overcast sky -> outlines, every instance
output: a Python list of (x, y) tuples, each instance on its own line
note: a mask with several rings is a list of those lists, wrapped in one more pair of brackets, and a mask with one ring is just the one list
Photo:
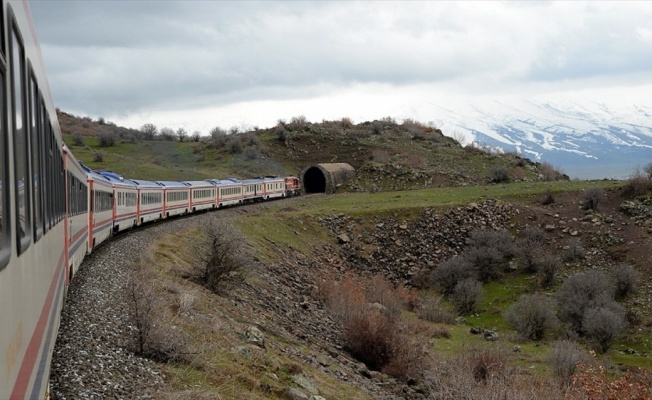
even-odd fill
[(312, 122), (350, 117), (355, 123), (390, 116), (400, 119), (410, 117), (426, 122), (437, 119), (436, 108), (513, 95), (527, 99), (557, 97), (651, 104), (652, 82), (652, 2), (416, 2), (327, 1), (313, 2), (147, 1), (29, 0), (57, 108), (80, 116), (100, 117), (135, 129), (149, 122), (161, 127), (181, 127), (206, 134), (213, 127), (249, 126), (272, 127), (278, 120), (303, 115)]

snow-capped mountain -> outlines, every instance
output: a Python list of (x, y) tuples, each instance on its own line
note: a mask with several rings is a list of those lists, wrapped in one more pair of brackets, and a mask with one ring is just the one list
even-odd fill
[(632, 174), (637, 168), (652, 162), (652, 107), (647, 105), (616, 106), (590, 102), (513, 100), (493, 100), (470, 106), (452, 106), (446, 107), (430, 104), (428, 113), (436, 116), (435, 123), (446, 135), (458, 138), (464, 137), (468, 143), (472, 141), (482, 145), (494, 147), (509, 151), (515, 150), (535, 161), (547, 161), (573, 178), (589, 179), (596, 178), (623, 178)]

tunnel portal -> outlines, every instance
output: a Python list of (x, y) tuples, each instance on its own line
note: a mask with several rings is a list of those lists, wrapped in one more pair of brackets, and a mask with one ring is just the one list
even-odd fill
[(346, 163), (325, 163), (313, 165), (305, 169), (301, 174), (301, 183), (305, 193), (333, 193), (342, 184), (355, 174), (355, 169), (350, 165)]

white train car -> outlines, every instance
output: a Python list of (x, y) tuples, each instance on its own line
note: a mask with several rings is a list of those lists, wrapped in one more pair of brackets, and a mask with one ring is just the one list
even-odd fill
[(82, 262), (89, 249), (89, 212), (88, 208), (89, 202), (89, 196), (87, 170), (75, 159), (66, 146), (63, 147), (64, 159), (64, 167), (66, 171), (67, 210), (65, 243), (67, 248), (68, 264), (69, 268), (68, 273), (69, 281), (74, 276)]
[(163, 213), (163, 188), (155, 182), (151, 181), (134, 179), (129, 180), (136, 185), (138, 194), (137, 217), (138, 225), (148, 222), (155, 221), (162, 219)]
[(234, 178), (231, 178), (223, 180), (212, 179), (208, 181), (211, 182), (216, 186), (217, 192), (217, 204), (218, 208), (234, 205), (238, 205), (243, 203), (243, 187), (242, 182)]
[(285, 197), (286, 193), (285, 182), (285, 178), (281, 178), (273, 176), (268, 176), (263, 178), (263, 199), (266, 200), (277, 198), (281, 198)]
[(253, 178), (251, 179), (246, 179), (241, 181), (243, 189), (243, 202), (254, 202), (262, 200), (264, 191), (263, 186), (263, 178)]
[(113, 186), (110, 180), (104, 176), (91, 170), (87, 175), (88, 189), (90, 194), (89, 205), (89, 243), (88, 248), (89, 254), (97, 246), (110, 238), (113, 233)]
[(63, 146), (55, 110), (50, 93), (27, 2), (14, 0), (2, 0), (0, 14), (0, 116), (0, 321), (0, 399), (44, 398), (47, 390), (51, 356), (58, 330), (67, 277), (68, 255), (65, 247), (67, 210)]
[(114, 234), (130, 229), (137, 225), (138, 217), (138, 190), (136, 185), (133, 181), (126, 180), (118, 174), (107, 171), (98, 171), (97, 173), (105, 177), (111, 183), (113, 191), (113, 204), (112, 213), (113, 225), (112, 229)]
[(191, 201), (190, 206), (192, 212), (203, 210), (213, 209), (217, 207), (217, 190), (216, 185), (209, 181), (184, 181), (182, 183), (188, 186), (190, 190), (190, 197)]
[(190, 190), (189, 186), (180, 182), (172, 181), (157, 181), (155, 182), (163, 188), (163, 197), (164, 201), (163, 206), (163, 217), (166, 218), (177, 215), (182, 215), (187, 214), (191, 210), (190, 195)]

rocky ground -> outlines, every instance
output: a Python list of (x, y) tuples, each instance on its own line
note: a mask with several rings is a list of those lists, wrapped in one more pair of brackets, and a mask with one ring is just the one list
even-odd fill
[[(608, 192), (597, 213), (580, 210), (577, 195), (559, 195), (551, 205), (540, 205), (536, 198), (531, 205), (515, 206), (504, 202), (488, 201), (453, 208), (445, 212), (426, 210), (414, 221), (404, 221), (391, 216), (369, 221), (358, 220), (342, 215), (322, 217), (320, 223), (328, 228), (338, 240), (338, 247), (324, 246), (316, 249), (317, 257), (309, 258), (293, 249), (272, 244), (285, 256), (281, 262), (257, 265), (253, 271), (259, 279), (236, 285), (223, 295), (224, 304), (228, 304), (219, 317), (230, 330), (241, 334), (241, 342), (232, 348), (246, 358), (251, 352), (278, 353), (294, 360), (298, 367), (283, 390), (258, 384), (257, 393), (268, 391), (271, 398), (318, 399), (323, 392), (311, 377), (311, 371), (318, 371), (346, 384), (360, 389), (374, 399), (428, 398), (427, 390), (418, 384), (402, 382), (383, 374), (373, 371), (351, 357), (341, 345), (338, 327), (316, 298), (317, 276), (327, 270), (339, 273), (350, 270), (362, 270), (381, 274), (396, 282), (410, 284), (421, 270), (431, 268), (462, 250), (471, 231), (478, 228), (507, 229), (517, 233), (526, 226), (536, 225), (546, 230), (550, 251), (560, 251), (571, 240), (579, 239), (588, 252), (584, 267), (607, 268), (617, 262), (628, 261), (643, 272), (642, 289), (634, 301), (641, 308), (652, 309), (650, 280), (652, 260), (651, 218), (645, 204), (630, 205), (625, 214), (620, 209), (621, 200), (616, 192)], [(137, 255), (166, 233), (182, 231), (198, 221), (201, 215), (152, 226), (116, 239), (103, 246), (86, 260), (68, 295), (53, 359), (51, 379), (53, 397), (58, 399), (101, 398), (212, 398), (207, 394), (190, 390), (182, 391), (167, 386), (164, 366), (134, 355), (129, 346), (130, 329), (124, 321), (126, 307), (120, 294), (126, 282), (125, 260)], [(229, 216), (251, 211), (232, 209)]]

